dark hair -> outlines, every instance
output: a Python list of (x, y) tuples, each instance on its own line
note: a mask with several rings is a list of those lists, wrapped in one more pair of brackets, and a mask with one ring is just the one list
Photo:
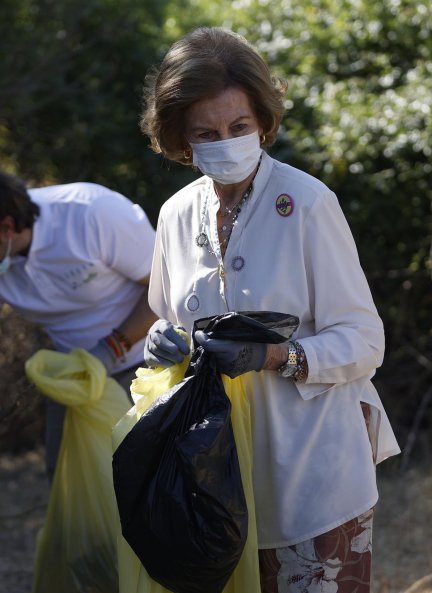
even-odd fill
[(270, 145), (274, 143), (279, 125), (284, 112), (283, 99), (286, 89), (286, 82), (271, 76), (269, 69), (259, 54), (247, 40), (238, 34), (221, 28), (209, 28), (203, 27), (195, 30), (174, 44), (166, 55), (159, 68), (154, 70), (147, 76), (144, 91), (144, 109), (140, 124), (142, 131), (150, 137), (152, 149), (172, 160), (185, 164), (191, 164), (191, 159), (186, 157), (184, 152), (187, 145), (183, 136), (185, 110), (194, 103), (205, 98), (215, 96), (229, 87), (237, 87), (246, 93), (265, 137), (263, 144)]
[(36, 203), (32, 202), (26, 188), (25, 183), (15, 176), (0, 172), (0, 223), (6, 216), (10, 216), (14, 219), (16, 231), (19, 232), (26, 228), (32, 228), (35, 221), (40, 213), (40, 208)]

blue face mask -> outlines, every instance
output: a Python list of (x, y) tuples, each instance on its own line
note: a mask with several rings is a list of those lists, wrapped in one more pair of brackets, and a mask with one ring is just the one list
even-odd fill
[(10, 266), (11, 262), (10, 256), (11, 248), (11, 239), (9, 238), (7, 247), (6, 254), (2, 261), (0, 261), (0, 276), (6, 273), (8, 270)]

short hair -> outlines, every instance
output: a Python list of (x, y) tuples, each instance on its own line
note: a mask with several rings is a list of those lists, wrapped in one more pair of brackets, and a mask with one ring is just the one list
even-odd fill
[(40, 208), (36, 203), (32, 202), (28, 193), (24, 182), (15, 176), (0, 171), (0, 224), (6, 216), (10, 216), (14, 219), (16, 231), (19, 232), (26, 228), (32, 228), (35, 221), (40, 213)]
[(191, 159), (186, 156), (184, 152), (187, 147), (183, 136), (185, 111), (194, 103), (200, 100), (213, 97), (229, 87), (237, 87), (246, 93), (265, 137), (263, 144), (269, 146), (274, 143), (284, 111), (283, 99), (287, 86), (283, 80), (272, 76), (265, 62), (252, 45), (241, 35), (218, 27), (212, 28), (200, 27), (173, 44), (160, 65), (147, 75), (144, 90), (144, 109), (140, 123), (141, 130), (150, 137), (152, 149), (170, 159), (185, 164), (191, 164)]

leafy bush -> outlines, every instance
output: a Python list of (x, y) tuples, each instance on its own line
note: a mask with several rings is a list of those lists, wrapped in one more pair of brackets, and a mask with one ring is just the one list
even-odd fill
[(0, 62), (0, 145), (2, 149), (0, 164), (34, 183), (44, 183), (88, 180), (104, 183), (143, 205), (155, 224), (159, 207), (173, 192), (195, 176), (186, 167), (168, 165), (150, 151), (138, 128), (141, 87), (146, 70), (163, 56), (170, 43), (198, 24), (222, 25), (242, 33), (257, 46), (275, 73), (288, 80), (287, 111), (273, 155), (324, 180), (337, 194), (356, 238), (361, 260), (386, 327), (388, 348), (385, 364), (376, 377), (386, 404), (403, 441), (432, 373), (431, 293), (432, 111), (432, 4), (418, 0), (313, 0), (235, 0), (230, 3), (205, 0), (63, 0), (3, 0), (0, 33), (3, 58)]

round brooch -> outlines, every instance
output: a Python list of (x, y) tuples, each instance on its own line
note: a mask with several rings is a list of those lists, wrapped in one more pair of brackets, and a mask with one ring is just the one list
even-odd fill
[(195, 293), (192, 293), (192, 294), (188, 296), (185, 302), (185, 306), (188, 311), (192, 313), (197, 312), (200, 306), (200, 302), (199, 299)]
[(233, 258), (231, 264), (232, 269), (237, 272), (242, 270), (245, 264), (245, 262), (244, 258), (240, 256), (237, 256)]
[(291, 215), (294, 209), (294, 199), (287, 194), (280, 194), (276, 200), (276, 209), (278, 214), (284, 217), (287, 217)]
[(197, 246), (202, 247), (208, 245), (209, 241), (207, 235), (203, 232), (202, 232), (198, 234), (195, 240)]

